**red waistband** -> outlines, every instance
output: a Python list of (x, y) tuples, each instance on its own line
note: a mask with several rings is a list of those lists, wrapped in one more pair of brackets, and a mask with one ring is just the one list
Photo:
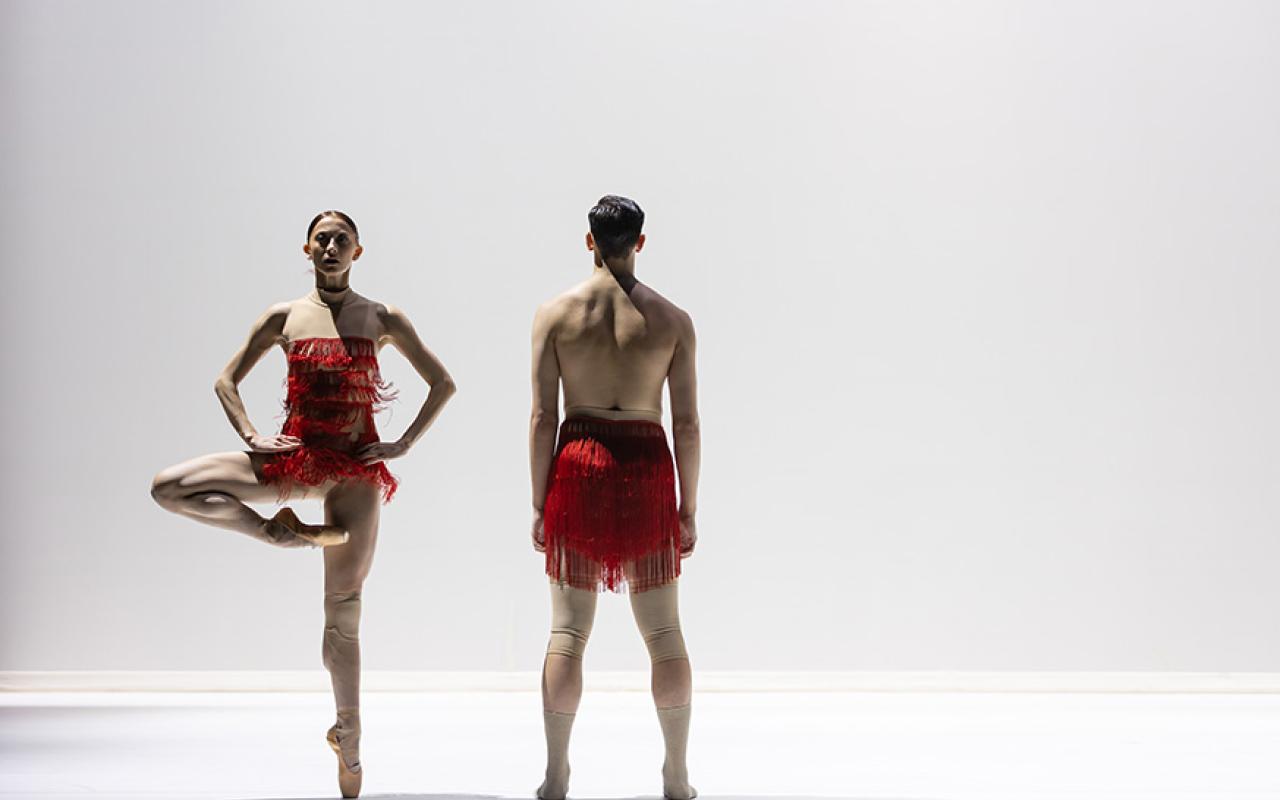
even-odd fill
[(615, 420), (586, 416), (573, 416), (565, 419), (560, 426), (563, 433), (611, 436), (628, 436), (665, 437), (665, 432), (661, 423), (648, 420)]

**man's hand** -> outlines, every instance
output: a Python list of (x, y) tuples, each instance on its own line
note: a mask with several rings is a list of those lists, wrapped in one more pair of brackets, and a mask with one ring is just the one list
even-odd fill
[(543, 512), (540, 510), (535, 510), (531, 530), (531, 536), (534, 550), (540, 553), (545, 552), (545, 535), (543, 517)]
[(408, 446), (398, 441), (389, 443), (375, 442), (365, 446), (355, 453), (355, 457), (361, 464), (369, 465), (403, 456), (408, 450)]
[(246, 439), (246, 443), (251, 451), (259, 453), (270, 453), (283, 452), (296, 449), (302, 446), (302, 440), (296, 437), (284, 435), (277, 435), (265, 436), (255, 433)]
[(680, 555), (682, 559), (691, 556), (696, 546), (697, 538), (696, 519), (692, 516), (686, 517), (682, 516), (679, 521), (680, 527)]

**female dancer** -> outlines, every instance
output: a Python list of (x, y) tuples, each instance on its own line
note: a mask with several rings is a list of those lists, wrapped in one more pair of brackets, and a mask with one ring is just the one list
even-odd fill
[[(302, 298), (271, 306), (252, 328), (248, 338), (217, 379), (214, 390), (249, 451), (205, 455), (162, 470), (153, 481), (152, 495), (163, 508), (208, 524), (230, 529), (280, 547), (324, 547), (324, 603), (323, 662), (330, 673), (338, 719), (326, 736), (339, 761), (339, 786), (344, 797), (358, 797), (363, 773), (359, 758), (359, 626), (362, 586), (370, 568), (377, 536), (380, 502), (389, 501), (398, 484), (383, 462), (404, 455), (431, 425), (456, 388), (444, 365), (425, 347), (403, 311), (360, 296), (349, 287), (351, 264), (363, 254), (355, 223), (341, 211), (325, 211), (311, 221), (303, 250), (314, 265), (315, 288)], [(377, 350), (386, 342), (395, 345), (430, 386), (429, 394), (406, 432), (395, 442), (379, 442), (372, 413), (392, 396), (378, 373)], [(236, 386), (274, 345), (281, 345), (288, 359), (287, 417), (280, 435), (260, 435), (250, 422)], [(302, 523), (287, 505), (267, 520), (245, 503), (307, 498), (323, 499), (325, 521), (321, 526)]]

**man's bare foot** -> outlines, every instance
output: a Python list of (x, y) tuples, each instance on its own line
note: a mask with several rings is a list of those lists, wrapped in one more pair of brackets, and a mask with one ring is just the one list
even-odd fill
[(664, 796), (667, 800), (692, 800), (697, 797), (697, 790), (688, 783), (687, 770), (672, 770), (665, 763), (663, 768)]
[(566, 765), (562, 774), (552, 775), (549, 771), (542, 784), (536, 792), (536, 796), (542, 800), (565, 800), (566, 796), (570, 770)]
[(264, 532), (271, 543), (284, 547), (294, 547), (301, 546), (322, 547), (344, 544), (350, 535), (344, 530), (335, 526), (325, 525), (311, 525), (302, 522), (290, 507), (282, 507), (272, 518), (264, 523)]

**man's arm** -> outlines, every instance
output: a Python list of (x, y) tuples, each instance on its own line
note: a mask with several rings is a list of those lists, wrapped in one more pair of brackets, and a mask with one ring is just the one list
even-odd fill
[(668, 385), (672, 418), (672, 430), (680, 491), (680, 515), (683, 538), (681, 551), (685, 556), (691, 553), (696, 542), (696, 527), (697, 493), (700, 462), (700, 424), (697, 406), (697, 384), (695, 359), (696, 339), (691, 317), (681, 312), (678, 338), (668, 374)]
[[(559, 389), (560, 371), (554, 344), (554, 313), (544, 304), (535, 315), (532, 338), (532, 403), (529, 438), (533, 509), (536, 517), (540, 517), (545, 499), (549, 472), (553, 457), (559, 420)], [(535, 519), (535, 544), (541, 528)]]

